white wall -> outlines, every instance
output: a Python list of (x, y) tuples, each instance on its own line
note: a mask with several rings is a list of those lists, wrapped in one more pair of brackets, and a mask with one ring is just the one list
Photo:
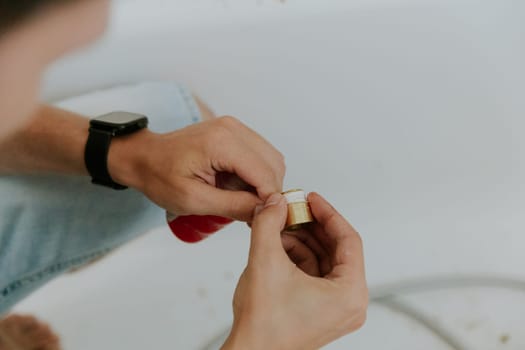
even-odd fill
[[(143, 1), (118, 1), (109, 35), (92, 50), (56, 65), (47, 76), (44, 97), (54, 99), (99, 87), (140, 80), (173, 79), (186, 82), (221, 114), (234, 114), (272, 140), (287, 156), (289, 173), (287, 182), (290, 187), (302, 186), (325, 194), (352, 220), (365, 239), (369, 280), (373, 289), (385, 283), (424, 276), (467, 274), (506, 276), (524, 279), (525, 186), (525, 118), (525, 46), (525, 1), (382, 1), (288, 0), (284, 4), (274, 1), (167, 0)], [(222, 261), (226, 246), (233, 257), (223, 263), (238, 272), (242, 266), (246, 241), (245, 231), (238, 227), (234, 236), (214, 238), (215, 245), (202, 250), (218, 248), (214, 261)], [(517, 324), (504, 316), (484, 324), (474, 337), (460, 333), (471, 344), (491, 344), (508, 324)], [(450, 321), (452, 311), (439, 308), (429, 313), (458, 331), (481, 306), (478, 302), (459, 315)], [(361, 338), (354, 338), (362, 347), (374, 348), (375, 335), (394, 323), (379, 312)], [(188, 347), (207, 314), (201, 307), (191, 320), (177, 319), (188, 339), (180, 340), (180, 348)], [(218, 306), (221, 321), (229, 318), (226, 297), (234, 285), (234, 278), (221, 287), (212, 281), (206, 288), (220, 288), (213, 305)], [(506, 298), (493, 293), (483, 305), (489, 309)], [(399, 334), (416, 337), (395, 327), (388, 334), (402, 345)], [(190, 299), (195, 291), (192, 285), (180, 293)], [(116, 267), (128, 260), (125, 254), (111, 262)], [(420, 304), (429, 305), (439, 298), (433, 295)], [(195, 273), (206, 273), (205, 262)], [(199, 286), (211, 281), (199, 276)], [(211, 325), (202, 334), (213, 335)], [(106, 293), (118, 296), (119, 288)], [(159, 300), (169, 304), (168, 294)], [(223, 272), (210, 269), (210, 274)], [(155, 271), (153, 262), (148, 268)]]

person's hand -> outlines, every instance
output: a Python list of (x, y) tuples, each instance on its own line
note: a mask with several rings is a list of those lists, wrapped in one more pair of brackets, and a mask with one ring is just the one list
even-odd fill
[(319, 194), (310, 194), (308, 198), (313, 214), (317, 221), (307, 230), (281, 235), (286, 219), (287, 211), (284, 196), (275, 193), (267, 200), (263, 209), (258, 208), (253, 222), (250, 252), (248, 264), (238, 283), (233, 302), (234, 322), (230, 335), (222, 350), (247, 349), (277, 349), (296, 350), (317, 349), (344, 335), (360, 328), (365, 321), (368, 303), (368, 291), (366, 282), (362, 243), (359, 235), (345, 219), (327, 202)]
[[(138, 189), (158, 205), (177, 215), (217, 215), (247, 222), (252, 220), (254, 208), (272, 193), (281, 192), (285, 173), (284, 157), (269, 142), (234, 118), (230, 117), (223, 117), (192, 125), (168, 134), (156, 134), (147, 130), (122, 138), (116, 139), (110, 150), (108, 161), (110, 173), (116, 182)], [(226, 173), (238, 181), (238, 186), (224, 185), (221, 181)], [(230, 188), (244, 186), (244, 188)]]

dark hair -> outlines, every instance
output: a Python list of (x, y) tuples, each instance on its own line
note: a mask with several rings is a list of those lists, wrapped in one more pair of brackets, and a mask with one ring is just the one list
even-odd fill
[(62, 3), (70, 2), (74, 0), (0, 0), (0, 34), (2, 34), (21, 22), (31, 15), (45, 7)]

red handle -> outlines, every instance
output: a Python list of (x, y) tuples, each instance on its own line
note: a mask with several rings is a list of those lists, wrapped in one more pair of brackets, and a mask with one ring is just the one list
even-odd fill
[(195, 243), (199, 242), (222, 229), (234, 221), (230, 219), (216, 216), (201, 216), (192, 215), (188, 216), (180, 216), (168, 223), (170, 228), (174, 235), (183, 241), (189, 243)]

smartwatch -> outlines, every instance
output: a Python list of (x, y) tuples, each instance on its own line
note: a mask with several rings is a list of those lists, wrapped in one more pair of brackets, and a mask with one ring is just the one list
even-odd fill
[(90, 122), (89, 134), (85, 149), (85, 165), (92, 179), (93, 184), (100, 185), (112, 188), (116, 190), (125, 190), (127, 187), (113, 181), (108, 170), (108, 155), (112, 138), (131, 134), (147, 127), (148, 123), (147, 117), (142, 115), (120, 111), (111, 113), (92, 119)]

